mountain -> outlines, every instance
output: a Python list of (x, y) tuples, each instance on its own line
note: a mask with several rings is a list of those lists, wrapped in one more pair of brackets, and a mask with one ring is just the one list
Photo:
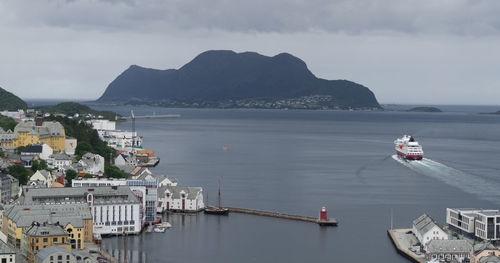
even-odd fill
[(145, 103), (162, 101), (169, 103), (183, 103), (189, 105), (200, 105), (207, 102), (226, 102), (242, 101), (246, 102), (257, 101), (264, 101), (270, 105), (289, 104), (294, 104), (291, 98), (300, 103), (325, 105), (329, 107), (352, 108), (381, 108), (374, 95), (368, 88), (359, 84), (345, 80), (328, 80), (317, 78), (307, 67), (304, 61), (287, 53), (283, 53), (270, 57), (251, 52), (237, 53), (230, 51), (205, 51), (179, 69), (158, 70), (132, 65), (109, 84), (103, 95), (99, 98), (98, 102), (128, 103), (132, 102)]
[(20, 109), (26, 109), (27, 107), (27, 103), (15, 95), (5, 90), (0, 87), (0, 110), (5, 110), (14, 111)]

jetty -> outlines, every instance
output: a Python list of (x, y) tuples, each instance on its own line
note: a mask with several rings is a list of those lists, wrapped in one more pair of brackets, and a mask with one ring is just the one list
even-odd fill
[[(321, 226), (338, 226), (338, 221), (334, 218), (321, 218), (306, 216), (288, 214), (277, 212), (266, 211), (253, 209), (242, 208), (230, 207), (226, 208), (231, 212), (247, 214), (262, 216), (278, 218), (306, 222), (315, 223)], [(326, 213), (326, 208), (325, 211)]]
[(399, 254), (413, 262), (418, 263), (426, 263), (425, 256), (416, 249), (413, 249), (412, 245), (418, 242), (416, 236), (412, 233), (410, 233), (412, 229), (408, 228), (403, 229), (389, 229), (387, 232), (395, 248)]
[(143, 119), (160, 118), (179, 118), (182, 116), (179, 114), (166, 114), (160, 115), (152, 114), (154, 115), (149, 115), (133, 116), (135, 115), (129, 116), (124, 116), (120, 118), (125, 120), (130, 119)]

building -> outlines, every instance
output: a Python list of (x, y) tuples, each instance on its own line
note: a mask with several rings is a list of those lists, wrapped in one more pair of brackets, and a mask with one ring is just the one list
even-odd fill
[(16, 261), (16, 256), (15, 251), (2, 241), (0, 241), (0, 262), (3, 263), (11, 263), (11, 262), (15, 263)]
[(80, 161), (75, 165), (72, 166), (77, 170), (77, 171), (99, 176), (103, 176), (104, 175), (105, 163), (105, 158), (97, 154), (89, 153), (85, 153), (82, 157)]
[(48, 160), (49, 156), (53, 154), (53, 149), (49, 146), (46, 144), (36, 144), (32, 145), (29, 145), (22, 149), (21, 152), (21, 156), (27, 155), (30, 156), (36, 156), (40, 159), (44, 160)]
[(478, 262), (481, 263), (500, 263), (500, 258), (499, 256), (491, 255), (489, 256), (485, 256), (481, 258), (480, 258)]
[(24, 249), (25, 243), (22, 243), (22, 233), (35, 222), (43, 223), (50, 222), (58, 222), (69, 235), (68, 240), (72, 248), (80, 249), (84, 249), (84, 242), (91, 242), (93, 239), (93, 222), (90, 210), (87, 204), (38, 204), (36, 205), (15, 205), (10, 207), (5, 210), (3, 218), (2, 231), (7, 237), (9, 244)]
[(413, 221), (413, 232), (421, 244), (424, 246), (432, 240), (448, 240), (448, 235), (431, 217), (424, 213), (424, 214), (419, 217)]
[(22, 251), (26, 256), (30, 262), (35, 262), (35, 255), (40, 251), (47, 247), (54, 246), (59, 246), (71, 251), (71, 246), (69, 242), (69, 233), (65, 231), (63, 227), (56, 223), (54, 224), (42, 223), (34, 222), (31, 226), (23, 232), (23, 240), (25, 240), (26, 246), (23, 246)]
[(56, 263), (54, 262), (63, 263), (75, 263), (77, 262), (75, 257), (67, 248), (59, 246), (48, 246), (39, 251), (36, 255), (34, 263)]
[(7, 174), (3, 173), (0, 172), (0, 199), (1, 197), (0, 202), (4, 204), (5, 204), (9, 202), (11, 198), (11, 186), (12, 182), (10, 178)]
[(15, 127), (14, 131), (3, 132), (0, 136), (0, 147), (8, 149), (13, 149), (22, 146), (26, 146), (39, 143), (48, 145), (54, 151), (65, 151), (65, 131), (63, 126), (58, 122), (43, 122), (39, 127), (32, 121), (22, 121)]
[(116, 122), (102, 119), (93, 119), (86, 122), (92, 125), (93, 129), (100, 131), (103, 130), (107, 130), (109, 131), (116, 130)]
[(18, 197), (19, 193), (19, 180), (11, 175), (9, 174), (7, 174), (11, 181), (11, 197), (14, 199)]
[(47, 187), (51, 187), (51, 186), (54, 181), (54, 179), (49, 171), (45, 170), (37, 170), (29, 179), (29, 181), (39, 181), (43, 183)]
[(467, 236), (483, 240), (494, 241), (500, 240), (500, 210), (488, 209), (458, 208), (447, 208), (446, 221), (450, 228)]
[(72, 137), (68, 137), (67, 135), (65, 142), (65, 152), (69, 155), (74, 155), (76, 150), (77, 144), (77, 139)]
[(160, 196), (158, 207), (158, 212), (170, 211), (187, 212), (196, 212), (200, 211), (204, 208), (203, 195), (203, 191), (201, 187), (193, 187), (171, 186), (163, 186), (158, 189)]
[[(492, 244), (488, 242), (480, 242), (482, 243), (475, 244), (472, 251), (470, 261), (471, 259), (471, 263), (479, 263), (482, 258), (492, 256), (496, 257), (500, 257), (500, 250)], [(490, 261), (485, 261), (488, 262)]]
[(153, 178), (152, 180), (128, 180), (124, 179), (102, 178), (93, 178), (83, 179), (79, 178), (72, 181), (72, 187), (84, 187), (107, 186), (128, 186), (142, 203), (142, 213), (144, 222), (148, 223), (156, 221), (156, 215), (158, 200), (157, 187), (158, 189), (158, 180)]
[(53, 169), (64, 170), (64, 167), (70, 167), (73, 162), (73, 156), (70, 155), (64, 152), (59, 152), (51, 155), (47, 161), (47, 164), (49, 168)]
[(64, 188), (42, 188), (28, 189), (24, 194), (24, 198), (20, 199), (21, 205), (45, 204), (87, 204), (90, 210), (93, 220), (93, 232), (95, 236), (125, 233), (140, 233), (142, 226), (142, 200), (139, 200), (133, 191), (127, 186), (106, 186), (104, 187), (86, 187)]
[(435, 239), (430, 241), (425, 247), (425, 256), (426, 260), (444, 260), (448, 262), (452, 260), (456, 260), (459, 262), (464, 262), (465, 259), (470, 259), (470, 254), (472, 250), (472, 245), (466, 240), (439, 240)]

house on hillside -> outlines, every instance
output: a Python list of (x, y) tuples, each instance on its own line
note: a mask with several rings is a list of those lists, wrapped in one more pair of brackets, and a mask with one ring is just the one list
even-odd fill
[(35, 144), (33, 145), (29, 145), (25, 147), (21, 150), (21, 156), (36, 156), (40, 159), (45, 160), (45, 161), (49, 159), (50, 155), (54, 154), (52, 149), (49, 145), (45, 144)]
[(29, 181), (39, 181), (43, 183), (47, 187), (51, 187), (52, 183), (53, 183), (54, 179), (50, 172), (46, 170), (39, 170), (33, 174), (30, 178)]
[(104, 157), (101, 156), (97, 154), (89, 153), (87, 153), (83, 155), (81, 160), (73, 166), (77, 171), (99, 176), (103, 176), (104, 174), (104, 169), (105, 161)]
[(63, 170), (65, 166), (66, 167), (71, 166), (74, 157), (64, 152), (59, 152), (51, 155), (47, 161), (48, 167), (52, 169), (54, 169)]

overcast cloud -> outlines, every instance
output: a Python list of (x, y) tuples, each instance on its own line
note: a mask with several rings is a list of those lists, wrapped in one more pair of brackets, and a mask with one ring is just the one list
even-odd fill
[(362, 84), (374, 91), (380, 102), (395, 103), (479, 104), (497, 104), (500, 97), (500, 83), (498, 71), (500, 64), (500, 1), (494, 0), (279, 0), (255, 0), (251, 1), (229, 0), (99, 0), (0, 0), (0, 86), (25, 98), (44, 98), (97, 99), (113, 79), (131, 64), (162, 69), (180, 67), (200, 52), (210, 49), (231, 49), (237, 51), (254, 51), (267, 55), (289, 52), (303, 59), (318, 77), (330, 79), (348, 79)]

